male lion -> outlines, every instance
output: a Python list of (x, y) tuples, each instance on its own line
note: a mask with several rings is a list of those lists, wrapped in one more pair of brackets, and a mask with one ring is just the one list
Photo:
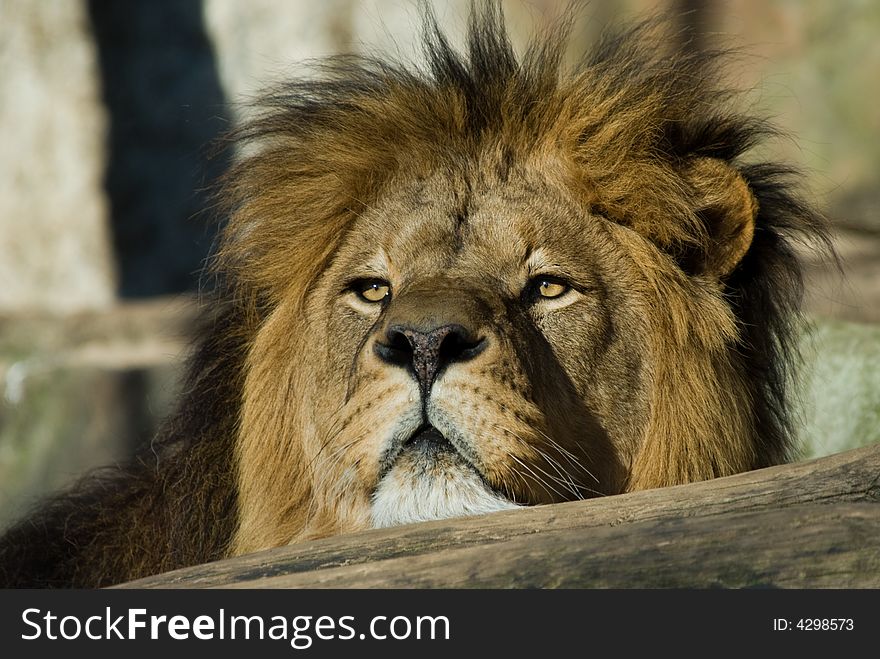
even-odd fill
[(219, 558), (343, 532), (693, 482), (779, 463), (789, 456), (792, 436), (785, 399), (801, 280), (790, 240), (823, 236), (821, 218), (790, 192), (789, 169), (769, 164), (744, 164), (740, 158), (769, 128), (729, 109), (729, 94), (713, 89), (714, 56), (670, 52), (648, 27), (605, 39), (572, 75), (561, 75), (562, 35), (544, 39), (516, 60), (496, 5), (485, 5), (471, 20), (466, 56), (457, 53), (429, 18), (424, 72), (373, 59), (339, 58), (325, 64), (323, 80), (294, 82), (264, 97), (262, 113), (236, 133), (246, 152), (223, 184), (228, 220), (218, 260), (224, 291), (193, 359), (180, 405), (161, 435), (130, 464), (91, 476), (14, 527), (0, 541), (0, 574), (5, 585), (100, 586)]

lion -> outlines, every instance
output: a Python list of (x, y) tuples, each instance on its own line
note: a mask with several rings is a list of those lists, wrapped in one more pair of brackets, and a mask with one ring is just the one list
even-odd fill
[(426, 65), (420, 68), (371, 58), (341, 57), (324, 63), (321, 78), (293, 81), (266, 94), (258, 114), (233, 133), (242, 155), (221, 184), (220, 198), (227, 221), (215, 262), (220, 288), (189, 368), (179, 406), (157, 438), (129, 464), (94, 473), (7, 531), (0, 542), (1, 581), (10, 586), (104, 586), (194, 564), (341, 533), (691, 483), (781, 463), (792, 457), (793, 431), (787, 401), (802, 284), (793, 241), (825, 239), (824, 218), (798, 196), (790, 168), (770, 163), (746, 163), (744, 157), (773, 127), (732, 107), (732, 94), (716, 86), (718, 56), (671, 51), (653, 23), (609, 35), (569, 74), (562, 70), (566, 25), (539, 39), (519, 59), (511, 47), (497, 3), (474, 9), (464, 55), (453, 48), (429, 15), (425, 32)]

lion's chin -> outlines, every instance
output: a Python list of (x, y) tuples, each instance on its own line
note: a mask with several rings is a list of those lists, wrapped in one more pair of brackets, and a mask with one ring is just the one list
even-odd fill
[(490, 489), (466, 460), (447, 443), (429, 442), (420, 442), (406, 447), (397, 458), (393, 466), (381, 480), (373, 496), (371, 514), (373, 528), (381, 528), (410, 523), (481, 514), (515, 508), (519, 506)]

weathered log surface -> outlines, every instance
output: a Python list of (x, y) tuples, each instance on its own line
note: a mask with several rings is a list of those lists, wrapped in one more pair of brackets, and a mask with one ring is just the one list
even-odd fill
[(150, 577), (125, 585), (142, 588), (244, 587), (248, 588), (385, 587), (485, 587), (489, 588), (608, 587), (880, 587), (880, 444), (816, 460), (765, 469), (707, 482), (604, 498), (346, 535), (266, 551)]

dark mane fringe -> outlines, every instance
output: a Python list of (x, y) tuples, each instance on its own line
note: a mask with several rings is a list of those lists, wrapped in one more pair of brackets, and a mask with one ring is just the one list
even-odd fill
[(760, 205), (753, 242), (743, 261), (727, 282), (727, 297), (741, 325), (741, 337), (738, 352), (752, 390), (756, 416), (756, 439), (763, 444), (763, 454), (771, 458), (764, 463), (756, 464), (755, 469), (797, 457), (795, 420), (791, 412), (790, 390), (801, 362), (798, 346), (806, 322), (800, 310), (804, 289), (802, 266), (794, 250), (797, 243), (807, 243), (837, 264), (837, 258), (831, 243), (826, 218), (797, 195), (800, 173), (791, 168), (770, 163), (744, 165), (741, 170)]

